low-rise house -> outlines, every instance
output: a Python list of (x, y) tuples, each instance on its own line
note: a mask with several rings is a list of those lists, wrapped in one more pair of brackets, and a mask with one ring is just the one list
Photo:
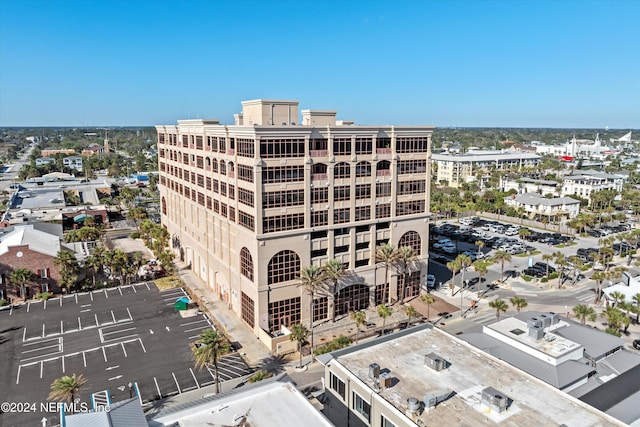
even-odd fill
[(567, 197), (561, 197), (547, 198), (537, 193), (526, 193), (505, 197), (504, 201), (506, 205), (516, 209), (523, 208), (525, 212), (529, 213), (530, 218), (538, 217), (546, 217), (550, 220), (559, 220), (573, 218), (579, 214), (580, 210), (580, 201)]
[(561, 189), (561, 184), (558, 182), (549, 180), (535, 179), (523, 177), (523, 178), (514, 179), (504, 176), (500, 178), (500, 191), (507, 192), (513, 189), (519, 193), (517, 194), (534, 193), (545, 195), (549, 194), (556, 195), (560, 195)]
[(63, 158), (63, 162), (64, 166), (78, 171), (82, 171), (83, 165), (83, 160), (81, 156), (71, 156)]
[(55, 164), (56, 160), (54, 158), (50, 157), (42, 157), (35, 160), (36, 167), (44, 166), (50, 164)]

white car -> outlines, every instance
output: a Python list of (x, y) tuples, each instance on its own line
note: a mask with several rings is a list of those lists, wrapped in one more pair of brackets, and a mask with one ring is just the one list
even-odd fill
[(432, 274), (428, 274), (426, 280), (426, 284), (428, 289), (435, 288), (435, 276)]

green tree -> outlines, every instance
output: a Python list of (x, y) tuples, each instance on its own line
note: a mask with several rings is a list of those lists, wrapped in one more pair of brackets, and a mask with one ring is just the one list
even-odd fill
[(640, 321), (640, 293), (636, 293), (632, 298), (632, 302), (636, 305), (636, 323), (639, 323)]
[(487, 274), (489, 265), (491, 264), (490, 262), (486, 260), (482, 260), (478, 259), (472, 263), (472, 266), (478, 275), (479, 279), (478, 286), (479, 291), (481, 288), (484, 276)]
[(422, 302), (424, 302), (427, 306), (427, 319), (431, 318), (430, 317), (430, 305), (434, 303), (435, 301), (434, 297), (431, 294), (427, 293), (422, 295), (421, 296), (420, 298)]
[(76, 375), (75, 373), (70, 376), (63, 376), (54, 380), (50, 387), (51, 390), (49, 394), (48, 399), (61, 402), (65, 402), (73, 404), (77, 395), (78, 395), (80, 391), (87, 381), (83, 375)]
[(518, 313), (519, 313), (521, 309), (526, 307), (528, 304), (525, 298), (515, 296), (510, 298), (511, 305), (515, 308)]
[(496, 311), (496, 319), (499, 320), (501, 311), (502, 313), (506, 312), (508, 308), (508, 306), (504, 301), (500, 299), (497, 299), (493, 301), (488, 302), (490, 307), (495, 309)]
[(580, 321), (583, 326), (586, 322), (586, 320), (595, 321), (597, 317), (596, 312), (593, 308), (588, 306), (584, 304), (580, 304), (574, 307), (573, 306), (573, 311), (576, 316)]
[(385, 334), (386, 318), (390, 316), (391, 316), (392, 312), (393, 312), (392, 308), (387, 306), (383, 304), (381, 304), (377, 306), (377, 315), (383, 319), (382, 335), (384, 335)]
[(412, 305), (406, 305), (403, 309), (408, 318), (408, 322), (407, 323), (409, 327), (411, 324), (411, 319), (418, 316), (419, 313), (417, 311)]
[(472, 263), (471, 258), (467, 255), (463, 254), (460, 254), (456, 257), (455, 261), (457, 261), (460, 267), (462, 284), (461, 289), (463, 289), (465, 284), (465, 280), (464, 277), (467, 267), (468, 267), (473, 264)]
[(478, 248), (478, 252), (477, 250), (478, 255), (477, 258), (479, 259), (481, 255), (482, 251), (482, 249), (485, 245), (485, 242), (481, 240), (477, 240), (479, 241), (475, 241), (474, 245)]
[(500, 250), (495, 253), (493, 257), (493, 261), (497, 263), (500, 263), (501, 267), (501, 282), (504, 282), (504, 266), (505, 262), (511, 262), (512, 258), (510, 254), (502, 250)]
[[(376, 263), (381, 262), (384, 264), (385, 272), (385, 285), (390, 287), (388, 274), (390, 266), (394, 263), (396, 256), (396, 251), (393, 245), (387, 243), (377, 246), (375, 257)], [(389, 288), (389, 297), (388, 303), (391, 304), (391, 292)]]
[(311, 333), (311, 345), (312, 361), (313, 359), (313, 345), (314, 347), (313, 338), (313, 313), (314, 295), (315, 295), (322, 291), (326, 291), (325, 287), (327, 279), (326, 273), (324, 269), (315, 265), (310, 265), (301, 269), (299, 274), (298, 285), (309, 294), (309, 329)]
[(360, 327), (366, 323), (366, 312), (362, 310), (358, 311), (354, 311), (350, 312), (350, 318), (355, 322), (356, 326), (356, 343), (358, 343), (359, 339), (359, 331)]
[(135, 222), (136, 228), (139, 232), (140, 228), (140, 222), (144, 220), (145, 219), (147, 219), (148, 215), (146, 208), (141, 207), (137, 207), (137, 208), (130, 209), (127, 214), (127, 218), (128, 220), (132, 220)]
[(219, 386), (218, 363), (221, 357), (230, 351), (230, 348), (225, 337), (216, 330), (212, 329), (205, 329), (200, 335), (198, 340), (192, 345), (192, 353), (195, 363), (195, 367), (199, 369), (213, 367), (214, 371), (216, 388), (216, 394), (220, 393)]
[(404, 246), (397, 249), (394, 262), (398, 275), (402, 277), (402, 285), (400, 290), (399, 288), (399, 296), (398, 300), (401, 304), (404, 302), (405, 292), (405, 288), (408, 276), (413, 265), (415, 264), (417, 257), (415, 253), (411, 247), (407, 246)]
[(456, 259), (447, 263), (446, 266), (452, 273), (452, 277), (450, 285), (451, 291), (451, 296), (453, 296), (454, 295), (455, 277), (458, 271), (460, 271), (461, 267), (459, 260)]
[(526, 240), (527, 237), (531, 235), (531, 231), (529, 229), (525, 228), (521, 228), (518, 233), (520, 239), (525, 240)]
[(23, 268), (19, 268), (12, 271), (10, 275), (10, 281), (16, 285), (17, 285), (20, 291), (21, 296), (26, 300), (26, 285), (31, 279), (33, 275), (31, 271), (27, 269)]
[(309, 334), (309, 330), (302, 324), (294, 324), (291, 329), (290, 340), (294, 341), (298, 344), (299, 360), (299, 365), (298, 367), (302, 368), (302, 346), (306, 341)]
[(554, 255), (550, 254), (543, 254), (542, 256), (542, 260), (544, 261), (546, 265), (545, 270), (546, 268), (546, 277), (548, 281), (549, 275), (549, 262), (554, 259)]
[(332, 288), (329, 293), (329, 297), (331, 300), (331, 306), (333, 307), (331, 313), (331, 322), (334, 323), (335, 321), (335, 315), (336, 311), (335, 306), (335, 301), (337, 296), (338, 290), (338, 284), (341, 279), (346, 275), (346, 270), (345, 265), (339, 260), (335, 259), (331, 259), (324, 265), (325, 275), (326, 279), (332, 283)]
[(69, 289), (75, 284), (77, 280), (79, 268), (78, 262), (73, 252), (66, 250), (60, 250), (54, 259), (54, 265), (60, 268), (61, 282), (62, 287)]

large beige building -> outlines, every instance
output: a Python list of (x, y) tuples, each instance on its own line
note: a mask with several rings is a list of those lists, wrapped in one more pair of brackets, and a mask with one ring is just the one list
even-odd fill
[[(308, 322), (311, 309), (315, 322), (329, 321), (334, 309), (337, 316), (401, 297), (399, 289), (404, 289), (405, 296), (418, 295), (421, 281), (427, 270), (430, 146), (433, 126), (361, 126), (336, 119), (336, 111), (303, 110), (300, 122), (297, 101), (253, 100), (242, 102), (242, 114), (235, 114), (235, 125), (224, 125), (215, 120), (179, 120), (177, 125), (156, 126), (158, 139), (162, 223), (171, 234), (173, 247), (204, 282), (214, 289), (266, 344), (287, 327), (300, 322)], [(312, 305), (307, 293), (298, 286), (297, 277), (302, 267), (322, 264), (333, 258), (342, 261), (350, 272), (335, 291), (316, 296)], [(375, 263), (375, 247), (388, 241), (396, 247), (411, 246), (423, 261), (406, 275), (398, 275), (392, 268), (386, 285), (383, 266)]]

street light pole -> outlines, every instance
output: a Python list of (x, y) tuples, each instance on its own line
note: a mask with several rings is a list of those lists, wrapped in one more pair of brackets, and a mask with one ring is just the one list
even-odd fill
[(133, 385), (130, 381), (128, 384), (129, 394), (131, 399), (133, 396), (133, 388), (132, 390)]

